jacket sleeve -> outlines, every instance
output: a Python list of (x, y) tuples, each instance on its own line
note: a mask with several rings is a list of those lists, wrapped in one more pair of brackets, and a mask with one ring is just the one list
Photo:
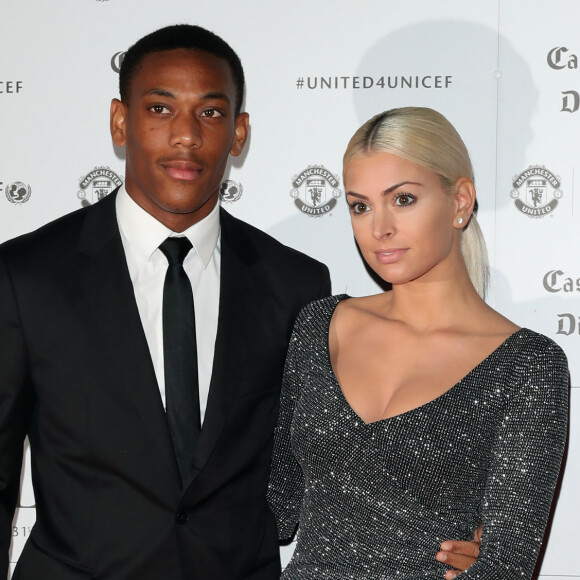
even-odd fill
[(569, 378), (566, 357), (560, 348), (549, 339), (537, 334), (538, 340), (534, 348), (524, 349), (516, 359), (515, 384), (507, 396), (499, 431), (493, 446), (491, 466), (488, 475), (481, 508), (483, 530), (479, 560), (459, 576), (463, 580), (521, 580), (531, 578), (542, 542), (560, 469), (567, 432)]
[(13, 286), (0, 250), (0, 551), (0, 577), (6, 578), (8, 573), (10, 544), (12, 536), (12, 522), (20, 486), (20, 476), (22, 464), (23, 446), (29, 421), (32, 398), (30, 384), (24, 334), (20, 321), (17, 302)]
[(274, 432), (274, 441), (273, 456), (270, 480), (268, 491), (268, 501), (277, 523), (279, 540), (287, 540), (292, 537), (297, 527), (304, 491), (304, 479), (302, 470), (292, 451), (291, 444), (291, 436), (292, 422), (295, 409), (300, 397), (301, 385), (305, 374), (303, 369), (307, 366), (299, 359), (304, 352), (301, 348), (302, 343), (301, 332), (302, 321), (299, 314), (291, 337), (284, 370), (278, 422)]
[(326, 265), (321, 264), (321, 278), (319, 294), (316, 298), (325, 298), (331, 295), (331, 281), (329, 271)]

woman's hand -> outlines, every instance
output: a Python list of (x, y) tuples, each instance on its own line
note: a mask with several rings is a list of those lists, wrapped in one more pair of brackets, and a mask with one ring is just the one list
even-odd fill
[(482, 526), (480, 525), (475, 531), (473, 541), (458, 541), (450, 540), (444, 541), (441, 545), (441, 549), (436, 556), (437, 560), (452, 567), (452, 569), (446, 572), (445, 579), (452, 580), (463, 571), (469, 568), (472, 564), (476, 562), (479, 555), (479, 548), (481, 543), (482, 533)]

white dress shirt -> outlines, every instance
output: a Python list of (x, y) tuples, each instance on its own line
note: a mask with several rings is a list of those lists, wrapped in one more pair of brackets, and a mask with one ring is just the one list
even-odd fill
[(221, 254), (220, 247), (219, 203), (208, 216), (178, 235), (161, 223), (139, 206), (128, 194), (123, 184), (118, 191), (116, 202), (116, 213), (129, 271), (142, 324), (151, 356), (163, 404), (165, 407), (165, 394), (162, 315), (163, 290), (168, 261), (158, 246), (169, 236), (187, 236), (193, 247), (185, 258), (183, 265), (192, 285), (195, 312), (201, 421), (204, 420), (211, 377), (218, 320)]

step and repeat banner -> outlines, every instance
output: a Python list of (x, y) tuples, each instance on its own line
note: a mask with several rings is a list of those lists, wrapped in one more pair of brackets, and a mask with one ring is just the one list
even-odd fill
[[(480, 207), (479, 219), (488, 244), (492, 274), (489, 303), (515, 322), (548, 335), (565, 349), (571, 366), (571, 420), (568, 459), (540, 575), (543, 580), (580, 577), (580, 561), (575, 540), (579, 511), (574, 497), (580, 482), (580, 255), (580, 199), (575, 190), (576, 170), (580, 168), (580, 3), (576, 0), (438, 0), (357, 0), (294, 0), (288, 3), (221, 0), (203, 3), (174, 0), (162, 4), (149, 0), (19, 0), (0, 7), (0, 242), (33, 229), (66, 213), (94, 203), (118, 186), (124, 179), (123, 151), (113, 148), (109, 132), (109, 102), (118, 95), (118, 68), (125, 50), (137, 39), (158, 27), (181, 22), (203, 25), (225, 38), (240, 55), (247, 75), (246, 110), (250, 113), (251, 133), (245, 153), (231, 163), (221, 190), (221, 203), (233, 214), (257, 226), (284, 242), (328, 264), (332, 275), (334, 292), (362, 295), (379, 291), (362, 264), (353, 241), (341, 178), (341, 159), (347, 142), (357, 127), (375, 113), (397, 106), (418, 105), (436, 108), (451, 120), (465, 140), (474, 162)], [(16, 562), (36, 517), (26, 460), (20, 503), (13, 529), (12, 562)], [(283, 548), (283, 560), (287, 562), (292, 548)]]

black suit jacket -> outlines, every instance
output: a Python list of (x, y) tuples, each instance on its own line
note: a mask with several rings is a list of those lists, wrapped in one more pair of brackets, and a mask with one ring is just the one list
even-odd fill
[(285, 351), (295, 316), (304, 304), (330, 293), (327, 267), (285, 246), (221, 210), (222, 253), (220, 304), (214, 363), (207, 409), (191, 482), (182, 489), (169, 431), (124, 255), (112, 194), (97, 204), (64, 217), (35, 232), (0, 245), (0, 531), (2, 539), (1, 575), (6, 571), (12, 519), (18, 492), (24, 436), (29, 437), (38, 518), (16, 568), (14, 579), (198, 580), (277, 579), (280, 568), (275, 524), (265, 501)]

